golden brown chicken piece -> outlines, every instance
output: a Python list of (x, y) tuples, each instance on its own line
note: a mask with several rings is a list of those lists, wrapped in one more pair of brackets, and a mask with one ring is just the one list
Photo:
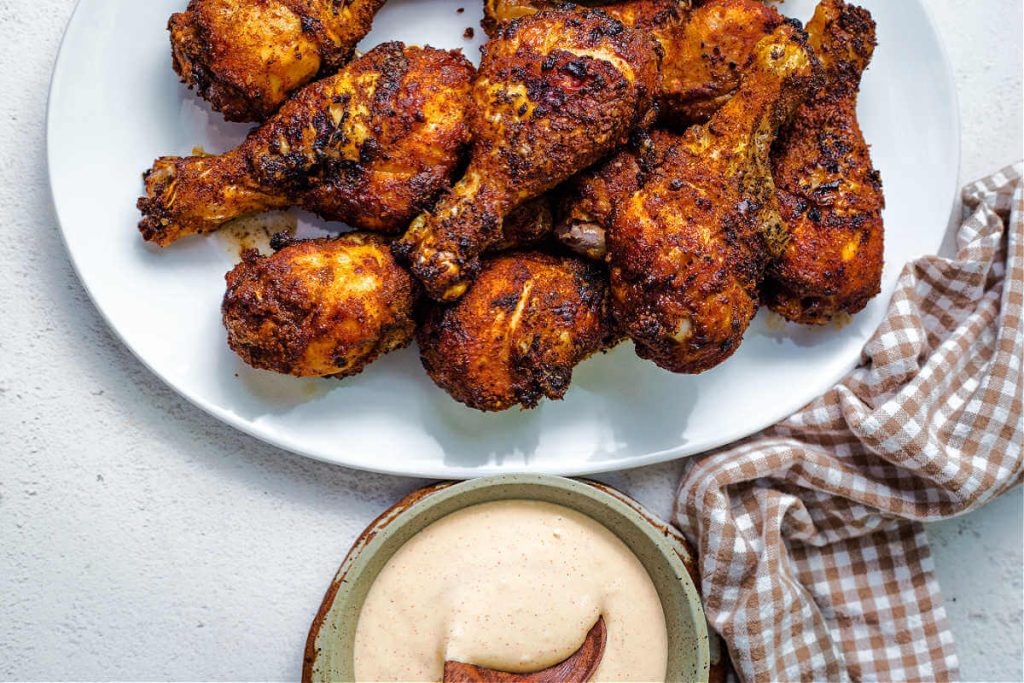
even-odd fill
[(555, 233), (559, 242), (581, 256), (594, 260), (603, 261), (607, 253), (606, 234), (617, 207), (639, 189), (641, 184), (640, 151), (629, 147), (624, 147), (610, 157), (571, 179), (563, 188), (559, 198), (558, 217), (555, 227)]
[(385, 237), (366, 233), (347, 233), (339, 237), (293, 242), (266, 258), (253, 249), (245, 251), (239, 264), (226, 275), (227, 289), (221, 309), (230, 347), (250, 366), (296, 376), (347, 376), (356, 374), (380, 355), (409, 344), (414, 334), (413, 310), (416, 287), (410, 275), (395, 263)]
[(778, 129), (820, 82), (820, 69), (799, 25), (785, 23), (758, 44), (738, 92), (704, 125), (691, 128), (677, 143), (668, 147), (641, 188), (618, 209), (607, 237), (615, 317), (635, 343), (637, 354), (673, 372), (698, 373), (715, 366), (735, 351), (758, 305), (758, 287), (771, 253), (778, 253), (783, 237), (769, 166), (769, 150)]
[(492, 252), (537, 245), (553, 234), (554, 226), (554, 215), (551, 200), (546, 194), (535, 199), (530, 200), (514, 209), (503, 220), (500, 238), (487, 249)]
[(304, 88), (261, 127), (254, 130), (240, 146), (220, 156), (161, 157), (145, 176), (146, 194), (137, 204), (144, 217), (138, 226), (145, 239), (164, 246), (186, 235), (209, 232), (239, 216), (297, 204), (330, 220), (340, 220), (358, 228), (386, 232), (400, 232), (450, 184), (469, 141), (468, 114), (472, 65), (459, 53), (386, 42), (350, 64), (339, 73)]
[[(749, 60), (754, 45), (783, 22), (783, 16), (759, 0), (710, 0), (691, 10), (689, 0), (621, 0), (607, 4), (587, 3), (621, 21), (624, 25), (647, 32), (658, 41), (663, 50), (661, 86), (658, 99), (660, 118), (666, 124), (680, 128), (706, 121), (736, 90), (742, 70)], [(502, 22), (561, 4), (556, 0), (485, 0), (485, 25), (490, 34)]]
[(640, 130), (629, 144), (601, 162), (582, 172), (562, 186), (559, 196), (555, 234), (561, 243), (579, 255), (595, 260), (604, 260), (607, 252), (606, 234), (611, 225), (615, 210), (640, 188), (644, 173), (669, 146), (678, 142), (681, 137), (666, 130), (659, 129), (648, 132)]
[(291, 93), (322, 75), (333, 73), (348, 61), (355, 46), (370, 29), (373, 17), (385, 0), (191, 0), (186, 11), (172, 15), (168, 26), (171, 36), (173, 66), (183, 81), (230, 121), (261, 121), (275, 112)]
[(658, 51), (654, 42), (600, 12), (570, 10), (545, 12), (501, 25), (497, 37), (487, 42), (472, 93), (475, 106), (472, 117), (474, 140), (470, 163), (464, 177), (430, 211), (419, 216), (396, 246), (396, 254), (406, 261), (434, 299), (449, 301), (461, 296), (479, 268), (478, 256), (501, 237), (502, 218), (521, 203), (540, 195), (625, 142), (630, 132), (648, 118), (658, 76)]
[(561, 399), (568, 389), (574, 366), (595, 352), (607, 348), (614, 338), (605, 275), (598, 266), (570, 257), (557, 257), (537, 252), (511, 252), (485, 261), (479, 276), (463, 298), (453, 305), (432, 303), (417, 334), (423, 364), (431, 378), (459, 402), (482, 411), (501, 411), (516, 405), (535, 407), (541, 398)]
[(673, 29), (670, 39), (661, 41), (665, 52), (662, 90), (659, 105), (662, 120), (677, 127), (706, 122), (739, 88), (741, 74), (750, 60), (754, 46), (784, 21), (778, 11), (758, 0), (710, 0), (691, 12), (682, 26)]
[[(568, 3), (564, 0), (484, 0), (484, 17), (481, 23), (488, 36), (494, 37), (500, 24), (547, 10), (563, 9), (570, 4), (602, 11), (627, 26), (653, 32), (664, 30), (668, 27), (680, 23), (691, 5), (690, 0), (614, 0), (610, 2), (585, 2)], [(654, 36), (660, 40), (661, 36)]]
[(791, 232), (784, 254), (773, 263), (765, 293), (766, 302), (772, 310), (797, 323), (822, 324), (839, 313), (857, 313), (879, 292), (883, 261), (882, 185), (857, 121), (856, 104), (861, 75), (870, 61), (875, 44), (875, 26), (868, 11), (837, 0), (823, 0), (807, 28), (812, 46), (825, 68), (826, 85), (796, 113), (791, 124), (782, 133), (773, 150), (772, 163), (781, 215)]

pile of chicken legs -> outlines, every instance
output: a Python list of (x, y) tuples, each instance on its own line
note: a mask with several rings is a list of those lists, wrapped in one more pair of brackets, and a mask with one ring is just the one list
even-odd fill
[(384, 0), (193, 0), (170, 20), (173, 63), (181, 78), (228, 119), (261, 122), (239, 147), (219, 156), (161, 157), (146, 174), (139, 229), (145, 239), (163, 247), (187, 235), (210, 232), (241, 216), (296, 205), (356, 229), (334, 237), (300, 241), (277, 235), (267, 256), (250, 249), (228, 275), (222, 311), (230, 347), (253, 367), (299, 376), (347, 376), (416, 338), (427, 374), (455, 399), (478, 410), (497, 411), (565, 396), (576, 364), (629, 338), (639, 356), (677, 374), (705, 372), (734, 354), (761, 303), (793, 322), (819, 324), (860, 311), (879, 290), (883, 259), (882, 188), (856, 118), (859, 83), (875, 48), (875, 26), (868, 12), (839, 0), (822, 0), (806, 28), (758, 0), (633, 0), (575, 6), (554, 0), (485, 0), (486, 44), (477, 70), (458, 52), (385, 43), (360, 56), (353, 52)]

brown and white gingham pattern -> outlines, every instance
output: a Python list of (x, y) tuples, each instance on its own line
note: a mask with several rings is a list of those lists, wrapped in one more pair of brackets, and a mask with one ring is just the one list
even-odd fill
[(675, 515), (677, 523), (699, 547), (702, 590), (708, 621), (726, 640), (736, 671), (744, 681), (947, 680), (957, 677), (957, 659), (922, 523), (970, 511), (1022, 482), (1021, 370), (1024, 296), (1024, 225), (1021, 163), (972, 184), (963, 191), (964, 216), (955, 259), (927, 256), (905, 266), (885, 320), (864, 348), (860, 366), (826, 394), (780, 424), (692, 463), (681, 482)]

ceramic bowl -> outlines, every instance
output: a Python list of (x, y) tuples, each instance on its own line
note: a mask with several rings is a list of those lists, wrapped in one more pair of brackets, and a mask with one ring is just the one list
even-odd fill
[(303, 670), (303, 682), (350, 680), (354, 679), (353, 651), (356, 626), (363, 601), (380, 570), (402, 545), (430, 524), (447, 515), (471, 505), (498, 500), (529, 499), (565, 506), (595, 519), (617, 535), (644, 565), (660, 596), (668, 630), (667, 680), (705, 682), (718, 677), (720, 654), (717, 639), (712, 640), (691, 574), (695, 559), (681, 536), (625, 495), (602, 484), (543, 475), (502, 475), (455, 483), (439, 484), (414, 492), (381, 515), (361, 534), (341, 565), (314, 620), (307, 640)]

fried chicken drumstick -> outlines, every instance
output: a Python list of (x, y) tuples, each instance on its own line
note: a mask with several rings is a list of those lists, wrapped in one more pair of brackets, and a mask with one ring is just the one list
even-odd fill
[(433, 299), (445, 301), (459, 299), (479, 269), (479, 255), (500, 238), (503, 217), (520, 204), (540, 195), (625, 142), (630, 132), (648, 117), (658, 77), (658, 51), (654, 42), (599, 11), (549, 11), (500, 25), (497, 36), (485, 45), (481, 64), (472, 91), (475, 107), (472, 115), (473, 144), (470, 162), (463, 178), (429, 212), (419, 215), (395, 247), (396, 254), (407, 263)]
[[(580, 3), (579, 8), (592, 7), (608, 14), (627, 26), (650, 34), (661, 45), (664, 55), (661, 66), (662, 78), (658, 99), (660, 119), (664, 124), (678, 128), (705, 121), (735, 93), (743, 69), (748, 62), (754, 45), (782, 23), (783, 17), (773, 8), (758, 0), (710, 0), (691, 10), (690, 0), (620, 0), (612, 3)], [(558, 0), (486, 0), (484, 25), (490, 35), (504, 22), (555, 6), (565, 6)]]
[[(824, 324), (840, 313), (858, 313), (879, 290), (883, 262), (882, 187), (855, 115), (860, 76), (870, 61), (875, 43), (874, 25), (868, 12), (838, 0), (823, 0), (807, 28), (810, 43), (824, 68), (825, 85), (798, 110), (789, 124), (782, 129), (772, 151), (772, 170), (781, 216), (789, 234), (785, 250), (772, 264), (762, 291), (764, 303), (791, 321), (807, 324)], [(615, 208), (639, 187), (642, 159), (671, 144), (672, 134), (656, 130), (641, 151), (634, 144), (575, 177), (562, 192), (556, 232), (563, 243), (586, 257), (600, 259), (605, 255), (605, 235)]]
[(385, 237), (366, 233), (348, 233), (339, 237), (294, 242), (265, 258), (255, 250), (244, 251), (242, 261), (226, 275), (227, 288), (221, 309), (230, 347), (250, 366), (296, 376), (353, 376), (380, 355), (409, 344), (414, 334), (413, 307), (417, 288), (410, 275), (395, 263)]
[(463, 404), (482, 411), (501, 411), (516, 405), (533, 408), (542, 398), (561, 399), (569, 387), (574, 366), (594, 353), (607, 347), (615, 340), (605, 273), (596, 265), (571, 257), (558, 257), (537, 252), (510, 252), (485, 261), (481, 272), (464, 297), (451, 306), (432, 303), (417, 334), (423, 365), (434, 382)]
[[(563, 9), (568, 5), (574, 4), (583, 9), (590, 8), (600, 10), (628, 27), (654, 32), (662, 31), (681, 22), (690, 7), (690, 0), (614, 0), (610, 2), (585, 2), (569, 3), (562, 0), (484, 0), (484, 17), (481, 23), (488, 36), (496, 37), (500, 24), (548, 10)], [(660, 41), (660, 36), (654, 36)]]
[(146, 194), (137, 204), (144, 217), (138, 227), (146, 240), (165, 246), (186, 235), (211, 232), (235, 217), (299, 204), (329, 220), (343, 221), (357, 228), (385, 232), (400, 232), (449, 185), (470, 138), (468, 115), (472, 66), (460, 53), (406, 46), (396, 42), (380, 45), (332, 76), (304, 88), (237, 148), (219, 156), (161, 157), (145, 175)]
[(782, 217), (791, 232), (785, 251), (773, 264), (765, 291), (766, 305), (793, 322), (824, 324), (840, 313), (857, 313), (879, 292), (883, 262), (882, 186), (857, 120), (856, 107), (861, 76), (870, 61), (875, 45), (875, 26), (868, 11), (837, 0), (823, 0), (807, 28), (811, 44), (825, 69), (826, 85), (797, 111), (792, 122), (782, 133), (773, 150), (772, 165)]
[(174, 69), (189, 87), (193, 88), (229, 121), (262, 121), (275, 112), (291, 93), (323, 74), (333, 73), (348, 61), (355, 46), (369, 31), (375, 14), (383, 4), (383, 0), (191, 0), (186, 11), (173, 14), (169, 21)]
[(606, 159), (577, 175), (561, 188), (556, 215), (555, 234), (560, 242), (571, 250), (589, 259), (603, 261), (607, 255), (606, 235), (618, 207), (640, 188), (644, 173), (669, 146), (678, 142), (681, 137), (666, 130), (659, 129), (649, 132), (639, 131), (630, 143)]
[(690, 12), (684, 23), (672, 31), (662, 43), (665, 50), (662, 92), (659, 102), (661, 117), (665, 123), (681, 129), (688, 125), (704, 122), (736, 93), (745, 68), (750, 61), (754, 46), (783, 22), (783, 17), (778, 11), (759, 0), (710, 0)]
[(772, 251), (779, 251), (784, 238), (769, 167), (769, 150), (778, 130), (820, 82), (820, 68), (799, 27), (786, 22), (755, 46), (752, 62), (743, 75), (739, 91), (704, 125), (691, 128), (675, 144), (669, 145), (639, 189), (617, 211), (607, 237), (615, 317), (634, 342), (637, 354), (673, 372), (700, 373), (723, 361), (735, 351), (758, 306), (758, 287)]

